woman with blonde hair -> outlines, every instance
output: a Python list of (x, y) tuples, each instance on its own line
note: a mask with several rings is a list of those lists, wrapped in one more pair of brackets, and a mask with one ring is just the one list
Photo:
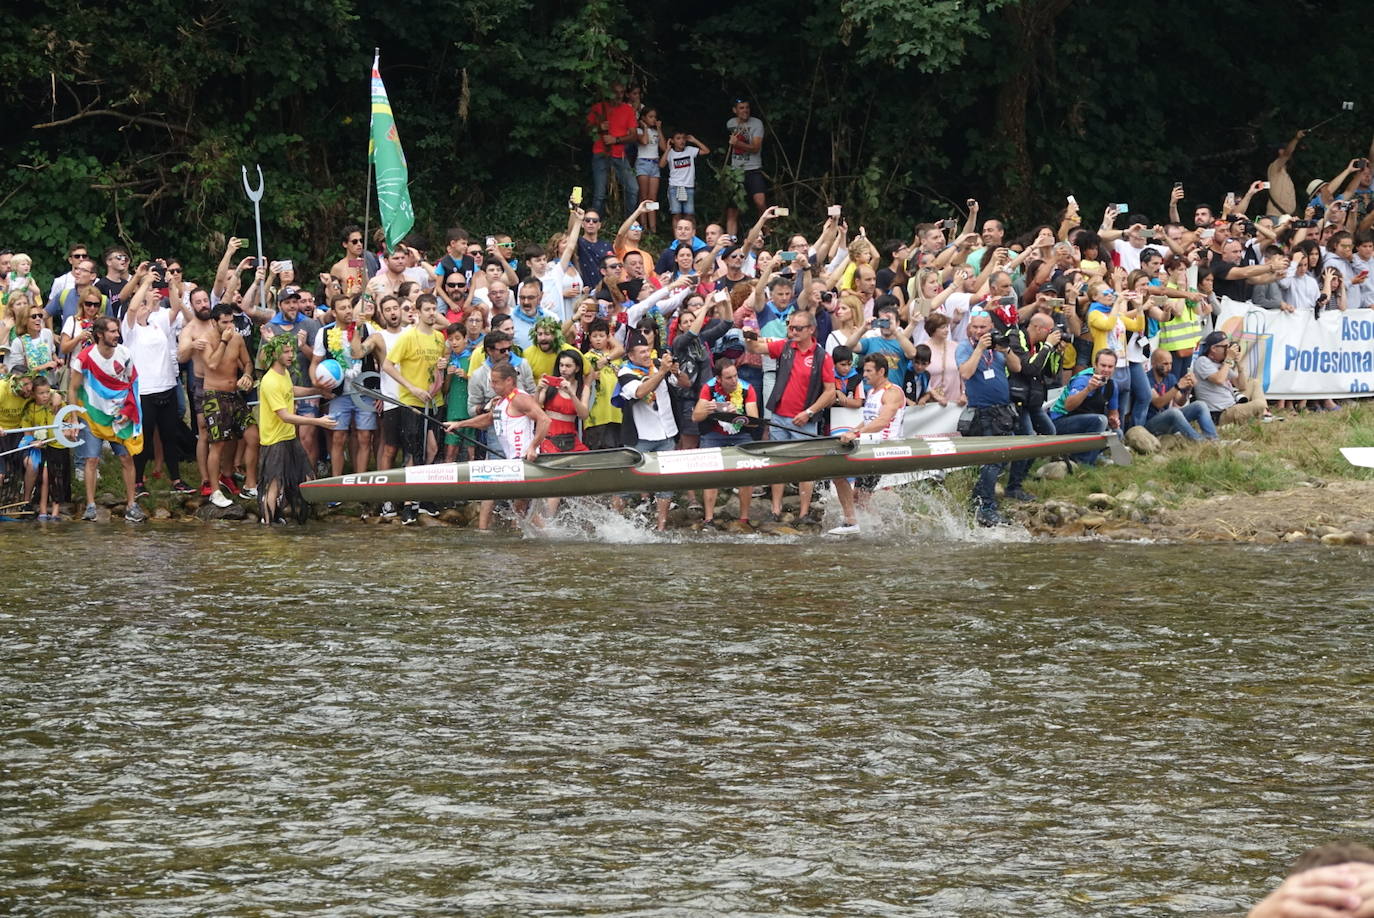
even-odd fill
[(833, 329), (827, 338), (825, 344), (825, 353), (832, 354), (837, 346), (844, 345), (863, 324), (863, 304), (856, 293), (849, 291), (840, 292), (832, 317)]

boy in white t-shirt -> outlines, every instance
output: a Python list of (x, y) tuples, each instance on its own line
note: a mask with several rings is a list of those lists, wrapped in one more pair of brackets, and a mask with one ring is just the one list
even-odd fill
[(699, 155), (710, 155), (710, 149), (693, 136), (680, 130), (673, 133), (668, 149), (664, 151), (659, 161), (660, 167), (668, 169), (670, 214), (694, 214), (695, 170), (695, 158)]

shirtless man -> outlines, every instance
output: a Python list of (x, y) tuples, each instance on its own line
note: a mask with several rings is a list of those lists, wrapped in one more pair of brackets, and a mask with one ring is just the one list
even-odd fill
[[(222, 302), (212, 310), (212, 330), (205, 340), (204, 415), (209, 434), (208, 473), (212, 489), (209, 501), (221, 508), (230, 506), (232, 502), (219, 487), (222, 482), (221, 470), (227, 462), (232, 464), (237, 444), (249, 427), (256, 426), (256, 420), (243, 395), (253, 387), (252, 362), (243, 339), (234, 326), (234, 307)], [(257, 458), (255, 448), (245, 459), (246, 486), (242, 493), (249, 497), (256, 497)]]
[[(483, 412), (471, 418), (445, 423), (446, 432), (453, 433), (462, 428), (494, 428), (499, 449), (508, 460), (532, 460), (539, 455), (539, 448), (548, 431), (551, 421), (534, 396), (517, 389), (518, 372), (508, 362), (502, 362), (491, 366), (491, 386), (495, 396)], [(485, 500), (479, 504), (478, 531), (489, 531), (495, 500)], [(528, 506), (528, 501), (515, 501), (516, 512), (523, 514)]]
[(365, 288), (367, 280), (366, 255), (363, 234), (361, 228), (355, 225), (349, 225), (342, 230), (342, 243), (345, 255), (331, 267), (330, 274), (339, 281), (343, 294), (351, 296), (361, 293)]
[(207, 460), (209, 435), (204, 413), (204, 380), (206, 373), (205, 360), (210, 348), (210, 338), (215, 332), (211, 314), (210, 295), (205, 289), (198, 289), (192, 292), (190, 299), (192, 317), (181, 331), (178, 339), (177, 358), (179, 363), (192, 361), (192, 370), (189, 382), (189, 392), (197, 429), (196, 459), (201, 480), (201, 496), (209, 497), (213, 490), (209, 476)]
[(411, 279), (406, 276), (405, 271), (408, 265), (408, 258), (404, 249), (397, 246), (382, 263), (382, 269), (367, 282), (367, 291), (375, 301), (388, 294), (397, 295), (402, 284)]

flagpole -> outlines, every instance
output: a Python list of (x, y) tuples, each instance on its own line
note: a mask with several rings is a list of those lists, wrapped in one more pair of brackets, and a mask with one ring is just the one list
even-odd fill
[[(371, 101), (369, 96), (369, 134), (367, 164), (367, 177), (365, 191), (365, 204), (363, 238), (364, 242), (363, 271), (365, 278), (367, 274), (366, 255), (371, 245), (370, 237), (368, 233), (370, 217), (370, 203), (372, 187), (373, 160), (372, 141), (372, 122)], [(374, 56), (373, 71), (379, 71), (379, 48), (374, 48)], [(369, 73), (369, 86), (371, 85)]]

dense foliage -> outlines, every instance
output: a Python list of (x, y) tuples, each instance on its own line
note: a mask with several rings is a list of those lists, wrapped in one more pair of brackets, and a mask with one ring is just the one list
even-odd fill
[[(1292, 168), (1296, 182), (1330, 176), (1369, 146), (1371, 93), (1357, 81), (1355, 39), (1365, 25), (1363, 4), (1221, 0), (1210, 3), (1091, 4), (1066, 0), (860, 0), (782, 5), (756, 0), (679, 7), (645, 2), (514, 0), (492, 6), (458, 2), (361, 4), (349, 0), (113, 1), (98, 11), (70, 0), (38, 0), (16, 19), (0, 55), (9, 100), (0, 113), (6, 143), (0, 163), (0, 243), (35, 254), (39, 274), (61, 269), (65, 245), (122, 239), (140, 254), (177, 254), (201, 270), (215, 259), (224, 234), (252, 235), (251, 209), (240, 184), (239, 164), (261, 163), (268, 179), (264, 230), (272, 254), (315, 266), (337, 250), (339, 226), (362, 217), (366, 165), (368, 69), (376, 45), (411, 171), (418, 230), (436, 234), (457, 219), (477, 232), (504, 230), (523, 240), (541, 237), (562, 221), (559, 209), (570, 185), (588, 183), (582, 113), (616, 75), (640, 81), (664, 118), (719, 148), (732, 95), (747, 94), (770, 132), (765, 162), (779, 201), (808, 216), (835, 200), (874, 236), (909, 235), (916, 220), (949, 215), (971, 194), (1024, 229), (1075, 193), (1088, 213), (1113, 200), (1161, 219), (1170, 184), (1186, 178), (1190, 200), (1216, 199), (1262, 175), (1272, 147), (1355, 101), (1356, 110), (1325, 125), (1304, 143)], [(724, 160), (718, 153), (705, 164), (698, 208), (714, 213), (725, 195), (711, 177)]]

